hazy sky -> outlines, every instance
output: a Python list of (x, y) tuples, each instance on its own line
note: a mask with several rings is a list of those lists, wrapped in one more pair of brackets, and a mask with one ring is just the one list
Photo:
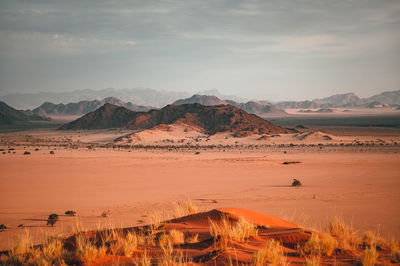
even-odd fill
[(193, 92), (214, 88), (225, 94), (235, 94), (251, 98), (279, 100), (288, 99), (303, 99), (327, 96), (335, 93), (354, 92), (360, 96), (368, 96), (386, 90), (400, 90), (400, 0), (309, 1), (303, 0), (240, 1), (230, 0), (135, 1), (121, 0), (0, 0), (0, 95), (12, 92), (67, 91), (78, 89), (89, 89), (147, 87), (155, 89)]

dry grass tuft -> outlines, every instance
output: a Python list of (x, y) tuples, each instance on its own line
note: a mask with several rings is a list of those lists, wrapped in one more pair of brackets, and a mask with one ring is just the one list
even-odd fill
[(197, 243), (199, 241), (198, 238), (199, 235), (198, 234), (194, 234), (194, 235), (187, 236), (185, 241), (187, 242), (185, 243)]
[(362, 265), (367, 266), (373, 266), (376, 264), (378, 256), (378, 254), (375, 247), (369, 247), (361, 254), (360, 258)]
[(394, 260), (398, 262), (400, 262), (400, 243), (397, 241), (393, 241), (391, 244), (390, 248), (391, 250), (391, 254)]
[(363, 239), (362, 240), (364, 245), (371, 247), (376, 244), (376, 237), (374, 233), (375, 232), (370, 231), (366, 231), (363, 236)]
[(170, 234), (172, 244), (183, 244), (185, 241), (185, 236), (183, 232), (174, 229), (170, 231), (169, 232), (169, 236)]
[(134, 250), (136, 250), (138, 246), (139, 239), (136, 233), (130, 232), (128, 232), (125, 236), (121, 233), (114, 233), (113, 235), (113, 239), (110, 244), (110, 249), (112, 254), (116, 255), (120, 255), (128, 257), (131, 257)]
[(308, 241), (303, 245), (298, 245), (298, 250), (300, 255), (304, 257), (310, 256), (311, 257), (319, 257), (323, 255), (330, 256), (331, 256), (335, 249), (337, 248), (338, 244), (337, 240), (335, 238), (328, 234), (323, 234), (321, 238), (320, 239), (317, 233), (312, 233), (312, 234)]
[(253, 257), (253, 264), (258, 266), (259, 265), (287, 265), (286, 258), (278, 241), (274, 240), (275, 239), (271, 239), (267, 241), (266, 247), (256, 252)]
[(234, 241), (245, 242), (245, 240), (252, 236), (257, 236), (258, 232), (254, 225), (242, 218), (239, 219), (235, 226), (231, 225), (230, 221), (226, 216), (222, 216), (219, 221), (214, 221), (209, 218), (210, 232), (211, 236), (219, 240), (220, 249), (226, 247), (230, 241)]
[(183, 203), (178, 201), (179, 202), (175, 202), (174, 207), (174, 218), (178, 218), (198, 213), (199, 211), (198, 207), (193, 204), (189, 199), (188, 201), (187, 201)]
[(311, 256), (313, 257), (306, 258), (306, 262), (305, 265), (308, 266), (319, 266), (320, 264), (320, 257), (318, 256)]
[(99, 247), (95, 245), (94, 241), (89, 238), (83, 233), (76, 235), (76, 244), (75, 255), (78, 260), (84, 263), (88, 263), (89, 264), (95, 259), (98, 257), (103, 256), (106, 254), (107, 248), (103, 245)]
[(353, 231), (352, 227), (349, 227), (344, 223), (343, 218), (339, 216), (335, 216), (328, 224), (328, 230), (331, 235), (337, 239), (338, 243), (338, 248), (342, 250), (355, 250), (358, 246), (359, 245), (359, 241), (357, 237), (355, 232)]

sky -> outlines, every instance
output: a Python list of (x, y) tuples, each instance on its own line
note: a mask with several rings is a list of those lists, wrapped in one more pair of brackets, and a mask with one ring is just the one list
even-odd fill
[(232, 94), (253, 99), (278, 100), (300, 100), (327, 96), (338, 93), (354, 92), (361, 97), (367, 97), (381, 92), (400, 89), (400, 0), (293, 0), (289, 1), (279, 0), (242, 1), (230, 0), (133, 1), (121, 0), (0, 0), (0, 94), (47, 91), (59, 92), (83, 89), (126, 88), (142, 87), (155, 89), (194, 92), (215, 88), (224, 94)]

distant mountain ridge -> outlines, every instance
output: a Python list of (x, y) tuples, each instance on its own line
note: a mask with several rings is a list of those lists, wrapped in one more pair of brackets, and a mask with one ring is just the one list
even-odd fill
[(110, 103), (117, 106), (122, 106), (130, 110), (135, 111), (148, 111), (155, 108), (152, 107), (136, 105), (129, 102), (126, 103), (117, 98), (113, 97), (107, 97), (102, 100), (82, 101), (76, 103), (60, 104), (56, 104), (48, 102), (43, 103), (42, 105), (32, 110), (32, 113), (42, 116), (48, 117), (51, 116), (79, 115), (83, 115), (90, 112), (95, 110), (102, 106), (106, 103)]
[(0, 102), (0, 125), (7, 125), (12, 124), (16, 122), (20, 122), (25, 121), (23, 122), (34, 121), (42, 121), (49, 120), (35, 114), (30, 114), (26, 112), (21, 110), (17, 110), (9, 106), (5, 103), (1, 101)]
[[(75, 103), (81, 101), (101, 100), (108, 97), (115, 97), (125, 102), (131, 102), (137, 105), (146, 106), (153, 106), (159, 108), (182, 99), (189, 98), (192, 94), (186, 92), (172, 91), (165, 91), (143, 88), (121, 89), (115, 89), (109, 88), (101, 90), (79, 90), (68, 92), (61, 92), (57, 93), (51, 92), (29, 93), (14, 93), (1, 96), (0, 99), (12, 107), (22, 109), (30, 109), (35, 108), (45, 102), (51, 102), (55, 104), (64, 103), (62, 104)], [(378, 105), (389, 106), (400, 105), (400, 90), (394, 91), (386, 91), (376, 95), (366, 98), (361, 98), (353, 93), (337, 94), (326, 98), (300, 101), (284, 101), (275, 103), (271, 105), (279, 109), (290, 109), (288, 108), (304, 109), (342, 107), (368, 107), (368, 104), (375, 102), (379, 103), (370, 106), (380, 106)], [(226, 95), (220, 94), (216, 89), (202, 91), (198, 93), (199, 95), (214, 96), (225, 102), (232, 104), (248, 102), (246, 99), (232, 95)], [(251, 101), (265, 105), (261, 101)]]
[(302, 109), (309, 108), (313, 109), (318, 108), (346, 107), (365, 108), (373, 108), (385, 106), (391, 106), (400, 104), (400, 90), (395, 91), (391, 91), (383, 92), (377, 95), (372, 96), (367, 98), (360, 98), (356, 95), (354, 93), (338, 94), (328, 97), (320, 99), (315, 99), (311, 101), (308, 100), (304, 101), (290, 101), (278, 102), (275, 106), (282, 109)]
[(230, 100), (222, 100), (215, 96), (203, 95), (196, 94), (189, 98), (179, 100), (174, 102), (173, 105), (177, 105), (188, 104), (198, 103), (207, 106), (219, 105), (224, 104), (229, 104), (245, 111), (249, 113), (260, 115), (267, 114), (285, 114), (285, 111), (279, 109), (274, 106), (270, 103), (265, 101), (258, 101), (260, 102), (250, 101), (245, 103), (241, 103)]
[(169, 91), (162, 91), (144, 88), (121, 89), (117, 89), (107, 88), (109, 89), (97, 90), (88, 89), (84, 90), (78, 90), (67, 92), (50, 92), (28, 93), (16, 93), (4, 95), (0, 99), (6, 102), (13, 107), (24, 109), (30, 109), (35, 108), (45, 102), (51, 102), (57, 104), (62, 103), (67, 104), (82, 101), (100, 100), (109, 97), (115, 97), (125, 102), (131, 102), (138, 105), (149, 106), (162, 107), (181, 98), (190, 96), (190, 94), (185, 92)]
[(164, 124), (183, 124), (203, 129), (205, 133), (212, 135), (219, 132), (231, 132), (236, 136), (241, 136), (249, 134), (288, 133), (294, 132), (294, 130), (285, 129), (275, 125), (253, 114), (248, 113), (231, 105), (221, 105), (207, 106), (196, 103), (192, 104), (174, 105), (168, 105), (161, 109), (147, 112), (133, 112), (123, 107), (119, 107), (111, 104), (105, 104), (100, 108), (76, 120), (62, 126), (59, 128), (63, 130), (78, 129), (89, 129), (110, 128), (114, 127), (127, 129), (140, 130), (150, 129), (156, 126)]

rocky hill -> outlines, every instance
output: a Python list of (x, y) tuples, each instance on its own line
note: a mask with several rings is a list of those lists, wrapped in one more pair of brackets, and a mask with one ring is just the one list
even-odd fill
[(118, 106), (112, 104), (106, 103), (102, 107), (83, 116), (69, 123), (65, 124), (58, 129), (63, 130), (67, 130), (90, 129), (121, 128), (140, 113), (132, 111), (124, 107)]
[(261, 118), (256, 115), (248, 113), (231, 105), (226, 105), (206, 106), (196, 103), (195, 104), (169, 105), (159, 110), (152, 110), (148, 112), (133, 112), (123, 107), (119, 107), (111, 104), (106, 104), (97, 110), (86, 115), (61, 127), (60, 129), (88, 129), (111, 128), (122, 128), (136, 130), (141, 130), (150, 129), (156, 126), (167, 124), (184, 124), (195, 128), (199, 128), (205, 133), (211, 135), (220, 132), (230, 132), (236, 136), (241, 136), (253, 134), (263, 134), (292, 133), (294, 130), (285, 129), (275, 125), (268, 121)]

